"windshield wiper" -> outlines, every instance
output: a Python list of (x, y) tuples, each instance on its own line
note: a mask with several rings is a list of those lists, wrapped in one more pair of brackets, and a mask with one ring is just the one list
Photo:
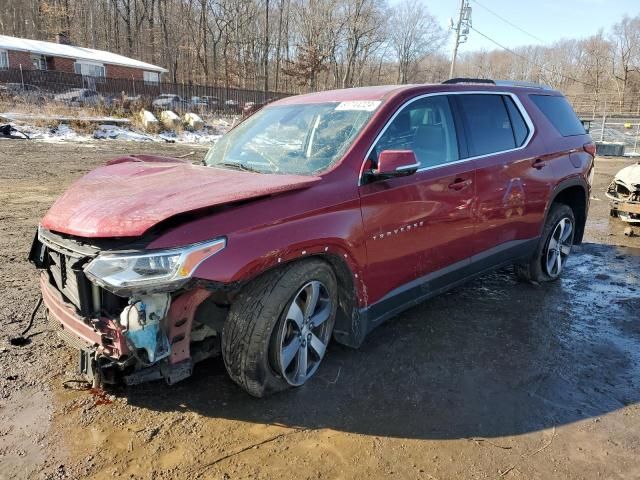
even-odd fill
[(220, 162), (211, 166), (218, 166), (231, 168), (236, 170), (257, 173), (264, 173), (259, 170), (239, 162)]

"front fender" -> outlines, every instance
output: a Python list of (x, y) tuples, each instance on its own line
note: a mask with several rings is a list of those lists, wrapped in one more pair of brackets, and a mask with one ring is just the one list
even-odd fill
[(217, 210), (171, 227), (149, 244), (147, 248), (171, 248), (224, 236), (227, 240), (226, 249), (207, 259), (196, 268), (193, 275), (195, 279), (230, 285), (237, 285), (250, 280), (278, 265), (316, 255), (339, 257), (347, 266), (353, 278), (358, 306), (367, 306), (367, 291), (362, 280), (366, 262), (366, 254), (359, 199), (354, 182), (345, 177), (344, 182), (319, 182), (314, 188), (291, 192)]
[(229, 284), (246, 282), (271, 269), (288, 262), (300, 260), (310, 256), (339, 257), (347, 266), (351, 274), (355, 288), (358, 305), (366, 305), (366, 288), (362, 281), (366, 260), (366, 255), (360, 225), (360, 215), (354, 218), (351, 213), (343, 211), (328, 214), (321, 220), (316, 217), (292, 221), (255, 230), (232, 234), (227, 237), (227, 247), (220, 253), (204, 261), (194, 272), (194, 278)]

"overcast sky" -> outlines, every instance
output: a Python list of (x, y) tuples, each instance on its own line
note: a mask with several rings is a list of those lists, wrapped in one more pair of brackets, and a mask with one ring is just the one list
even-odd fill
[[(581, 38), (594, 34), (601, 28), (607, 29), (613, 24), (620, 20), (625, 13), (631, 16), (640, 14), (640, 0), (477, 0), (483, 5), (546, 43), (550, 43), (563, 38)], [(504, 22), (471, 0), (473, 26), (486, 35), (509, 48), (522, 45), (544, 43), (533, 38)], [(451, 16), (456, 18), (460, 0), (424, 0), (430, 12), (439, 20), (443, 27), (447, 27)], [(461, 48), (461, 52), (483, 49), (499, 48), (472, 30), (468, 40)]]

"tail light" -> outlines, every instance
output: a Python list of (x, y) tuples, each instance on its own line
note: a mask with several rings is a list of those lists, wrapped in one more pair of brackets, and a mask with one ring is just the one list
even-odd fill
[(592, 142), (588, 142), (583, 145), (584, 150), (588, 153), (593, 157), (595, 157), (596, 153), (596, 147), (594, 143)]

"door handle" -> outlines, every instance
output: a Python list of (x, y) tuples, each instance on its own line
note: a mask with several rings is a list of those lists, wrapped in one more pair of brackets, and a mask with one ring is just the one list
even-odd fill
[(546, 166), (546, 162), (540, 158), (538, 158), (534, 160), (532, 164), (533, 168), (539, 170), (545, 167)]
[(472, 181), (471, 179), (457, 178), (453, 181), (453, 182), (448, 185), (448, 188), (454, 190), (459, 191), (464, 189), (471, 185)]

